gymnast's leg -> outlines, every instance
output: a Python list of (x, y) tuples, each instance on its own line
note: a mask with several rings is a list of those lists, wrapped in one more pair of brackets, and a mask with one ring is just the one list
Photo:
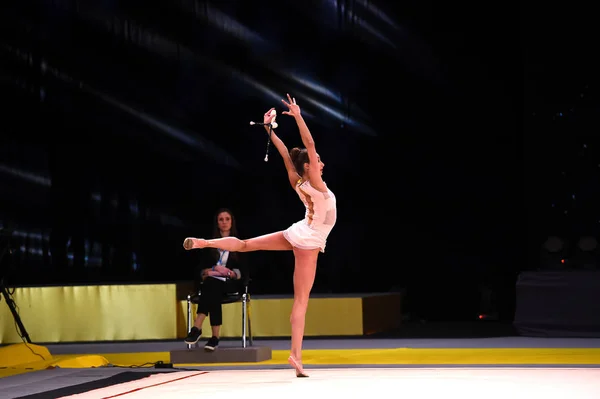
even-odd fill
[(295, 368), (297, 377), (305, 377), (309, 376), (304, 372), (302, 365), (302, 346), (305, 327), (305, 319), (310, 295), (315, 279), (319, 249), (306, 250), (294, 248), (295, 263), (293, 279), (294, 297), (292, 309), (290, 317), (291, 327), (291, 353), (288, 359), (289, 363)]
[(292, 250), (292, 245), (285, 238), (282, 231), (264, 235), (244, 240), (234, 237), (226, 237), (215, 239), (204, 239), (189, 237), (185, 239), (183, 245), (186, 250), (206, 248), (217, 248), (234, 252), (248, 252), (262, 250), (271, 250), (275, 251)]

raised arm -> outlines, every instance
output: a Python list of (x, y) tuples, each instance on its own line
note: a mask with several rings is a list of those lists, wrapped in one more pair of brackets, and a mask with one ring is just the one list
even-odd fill
[[(290, 157), (289, 151), (281, 139), (276, 135), (275, 130), (271, 130), (270, 135), (271, 141), (283, 159), (285, 167), (287, 171), (290, 184), (295, 189), (297, 181), (300, 177), (297, 173), (292, 161)], [(264, 123), (271, 123), (274, 117), (271, 115), (271, 111), (275, 108), (272, 108), (264, 114)], [(269, 133), (269, 126), (265, 126), (268, 135)]]
[(322, 179), (319, 155), (317, 154), (314, 140), (301, 114), (300, 108), (296, 103), (295, 97), (292, 99), (289, 94), (287, 94), (288, 102), (282, 99), (282, 102), (288, 107), (288, 111), (281, 112), (284, 114), (293, 116), (296, 121), (303, 144), (307, 150), (309, 161), (309, 165), (308, 172), (311, 184), (314, 188), (325, 193), (327, 189)]

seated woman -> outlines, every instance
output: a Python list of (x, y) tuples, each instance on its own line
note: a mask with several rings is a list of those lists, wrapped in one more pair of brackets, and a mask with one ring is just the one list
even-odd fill
[[(211, 248), (204, 256), (200, 263), (200, 272), (197, 281), (202, 280), (196, 318), (192, 328), (185, 339), (186, 344), (195, 344), (199, 340), (202, 333), (202, 326), (205, 319), (209, 315), (212, 332), (212, 336), (205, 345), (205, 350), (214, 351), (219, 345), (220, 328), (222, 324), (222, 300), (224, 295), (229, 292), (235, 292), (241, 289), (241, 278), (247, 273), (242, 253), (225, 251), (217, 248)], [(229, 209), (224, 208), (217, 210), (213, 238), (218, 238), (238, 235), (235, 219), (233, 214)]]

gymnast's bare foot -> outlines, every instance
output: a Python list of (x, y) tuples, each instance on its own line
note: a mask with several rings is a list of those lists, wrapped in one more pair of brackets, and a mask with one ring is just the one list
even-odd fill
[(303, 368), (302, 363), (294, 358), (291, 354), (288, 359), (288, 363), (295, 369), (296, 373), (296, 377), (301, 378), (310, 377), (304, 372)]
[(183, 246), (185, 250), (198, 249), (204, 248), (208, 245), (207, 244), (206, 240), (190, 237), (189, 237), (184, 240)]

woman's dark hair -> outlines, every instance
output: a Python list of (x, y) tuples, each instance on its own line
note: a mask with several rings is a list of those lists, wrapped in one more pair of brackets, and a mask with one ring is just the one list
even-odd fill
[[(233, 213), (230, 209), (226, 208), (221, 208), (216, 211), (213, 220), (214, 224), (213, 229), (213, 238), (222, 238), (221, 233), (219, 229), (218, 222), (218, 218), (221, 213), (225, 212), (229, 214), (231, 218), (231, 224), (230, 237), (238, 237), (237, 225), (235, 217)], [(217, 248), (212, 248), (213, 257), (215, 258), (215, 261), (219, 259), (220, 255)], [(237, 253), (231, 251), (229, 257), (236, 259), (237, 257)]]
[(290, 157), (297, 172), (300, 176), (304, 176), (304, 164), (309, 162), (308, 151), (304, 148), (302, 149), (298, 147), (295, 147), (290, 150)]

